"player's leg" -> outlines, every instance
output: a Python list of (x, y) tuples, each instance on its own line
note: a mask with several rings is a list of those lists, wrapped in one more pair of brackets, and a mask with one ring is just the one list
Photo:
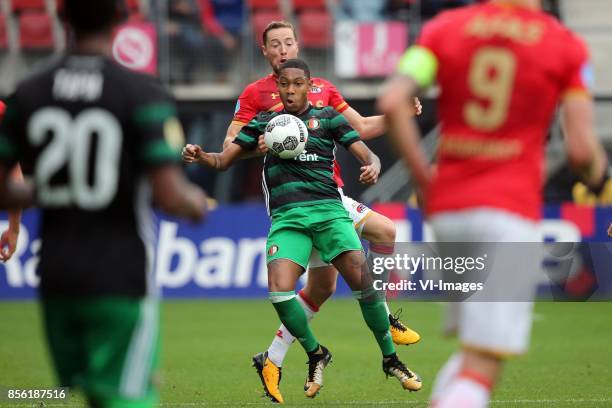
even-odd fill
[(421, 390), (422, 384), (420, 377), (405, 366), (398, 358), (390, 331), (390, 324), (384, 298), (384, 292), (376, 291), (372, 285), (372, 280), (364, 269), (367, 269), (362, 251), (349, 250), (335, 257), (333, 262), (336, 267), (351, 289), (358, 302), (365, 322), (368, 327), (372, 332), (377, 342), (383, 356), (383, 371), (388, 375), (396, 377), (400, 382), (403, 388), (412, 391)]
[[(313, 373), (314, 382), (305, 386), (306, 397), (315, 397), (322, 386), (322, 375), (318, 373), (328, 364), (332, 357), (329, 351), (318, 343), (311, 330), (304, 310), (298, 301), (295, 292), (288, 289), (294, 287), (303, 270), (300, 266), (286, 259), (277, 259), (268, 263), (268, 270), (270, 297), (282, 323), (295, 338), (299, 341), (309, 357), (309, 372)], [(321, 366), (321, 370), (316, 370), (317, 366)]]
[(314, 351), (318, 347), (318, 343), (314, 337), (309, 327), (307, 318), (302, 307), (296, 297), (295, 290), (295, 286), (300, 276), (303, 272), (303, 266), (300, 265), (289, 259), (283, 258), (278, 258), (268, 262), (268, 284), (271, 301), (279, 317), (283, 324), (298, 340), (307, 353)]
[(365, 322), (373, 333), (383, 355), (383, 368), (386, 373), (396, 376), (405, 388), (413, 390), (420, 390), (421, 382), (417, 375), (408, 370), (398, 358), (395, 352), (395, 348), (389, 330), (390, 325), (384, 299), (384, 293), (376, 292), (371, 284), (373, 280), (368, 271), (360, 241), (354, 229), (350, 217), (342, 215), (343, 210), (334, 210), (330, 205), (330, 216), (316, 227), (313, 236), (313, 243), (320, 252), (323, 261), (333, 263), (358, 299)]
[[(287, 336), (300, 339), (301, 344), (309, 355), (318, 352), (320, 348), (310, 329), (307, 316), (295, 293), (295, 286), (307, 263), (312, 249), (312, 242), (308, 234), (302, 233), (304, 217), (304, 213), (293, 218), (290, 210), (286, 217), (275, 220), (269, 233), (267, 247), (268, 279), (270, 298), (282, 322), (282, 328)], [(279, 388), (281, 376), (281, 367), (273, 362), (270, 358), (268, 352), (256, 354), (253, 359), (253, 364), (259, 375), (267, 395), (275, 402), (284, 402)]]
[[(374, 258), (384, 258), (393, 256), (396, 237), (396, 228), (394, 222), (387, 217), (372, 210), (363, 204), (356, 201), (349, 197), (342, 194), (343, 204), (352, 220), (356, 230), (360, 236), (369, 242), (369, 249), (367, 259), (368, 265), (371, 271)], [(385, 305), (391, 326), (391, 333), (395, 344), (402, 345), (408, 345), (416, 343), (420, 340), (420, 335), (415, 331), (409, 328), (399, 320), (399, 314), (392, 316), (385, 299)], [(381, 277), (384, 281), (388, 281), (388, 271), (386, 276)]]
[[(531, 324), (532, 302), (523, 300), (530, 298), (535, 286), (535, 273), (542, 259), (539, 248), (537, 230), (534, 223), (505, 212), (493, 210), (474, 210), (439, 215), (430, 220), (439, 241), (457, 242), (461, 241), (504, 242), (533, 242), (529, 244), (521, 244), (520, 254), (513, 253), (510, 247), (487, 247), (489, 252), (495, 250), (494, 254), (488, 253), (495, 261), (485, 284), (485, 290), (475, 294), (460, 304), (458, 331), (461, 344), (460, 356), (461, 364), (452, 364), (450, 360), (438, 375), (434, 389), (439, 390), (431, 397), (435, 399), (436, 407), (449, 407), (463, 404), (475, 407), (484, 407), (488, 405), (491, 392), (499, 378), (505, 356), (523, 354), (528, 346)], [(499, 291), (504, 291), (504, 298), (510, 293), (516, 293), (516, 302), (491, 301), (500, 298)], [(449, 371), (454, 371), (454, 376), (449, 379)], [(473, 251), (481, 253), (476, 244)]]
[[(308, 321), (312, 320), (318, 311), (320, 306), (334, 293), (336, 285), (337, 275), (336, 269), (332, 266), (322, 263), (317, 251), (313, 249), (309, 262), (308, 272), (308, 279), (305, 288), (299, 291), (296, 298), (304, 310)], [(290, 347), (296, 339), (282, 323), (274, 336), (267, 352), (267, 356), (274, 365), (280, 369), (288, 352)], [(262, 365), (256, 362), (262, 360), (265, 353), (259, 353), (254, 356), (254, 366)]]
[(154, 298), (137, 298), (105, 297), (79, 302), (78, 306), (79, 324), (83, 329), (83, 341), (85, 349), (85, 362), (87, 369), (81, 384), (92, 406), (109, 407), (151, 407), (157, 405), (159, 399), (154, 384), (154, 374), (158, 361), (159, 339), (159, 301)]
[(45, 331), (54, 368), (57, 376), (58, 384), (63, 387), (73, 387), (79, 382), (85, 371), (84, 347), (82, 341), (82, 333), (79, 325), (76, 324), (75, 316), (76, 308), (73, 301), (67, 299), (49, 298), (42, 298), (41, 303)]

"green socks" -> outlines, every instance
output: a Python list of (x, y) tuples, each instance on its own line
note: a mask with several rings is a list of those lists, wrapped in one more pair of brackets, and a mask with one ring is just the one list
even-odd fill
[[(307, 353), (315, 351), (319, 345), (310, 328), (307, 318), (303, 309), (297, 299), (294, 291), (288, 292), (270, 292), (269, 297), (281, 321), (289, 331), (300, 343)], [(387, 323), (388, 326), (388, 318)]]
[(365, 300), (361, 299), (361, 294), (354, 293), (358, 298), (363, 317), (367, 325), (374, 335), (383, 355), (386, 356), (391, 355), (395, 353), (395, 347), (392, 340), (392, 336), (389, 329), (390, 325), (386, 305), (384, 301), (379, 301)]

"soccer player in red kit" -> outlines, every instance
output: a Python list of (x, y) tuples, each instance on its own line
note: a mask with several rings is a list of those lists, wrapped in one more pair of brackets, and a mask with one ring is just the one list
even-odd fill
[[(379, 108), (387, 116), (393, 140), (406, 160), (417, 183), (424, 192), (426, 214), (438, 242), (541, 242), (537, 229), (541, 209), (546, 135), (557, 105), (561, 104), (569, 161), (588, 186), (595, 187), (603, 181), (607, 159), (593, 129), (593, 104), (586, 85), (592, 75), (585, 43), (556, 20), (542, 11), (539, 0), (495, 0), (443, 13), (425, 26), (418, 42), (406, 52), (398, 67), (398, 75), (390, 80), (379, 100)], [(486, 407), (489, 401), (491, 389), (499, 378), (504, 356), (524, 353), (527, 347), (531, 325), (532, 301), (496, 302), (459, 302), (458, 332), (462, 347), (439, 372), (431, 398), (435, 407)], [(407, 98), (431, 86), (435, 80), (440, 85), (439, 114), (442, 125), (436, 172), (430, 170), (418, 142), (418, 131), (406, 117), (408, 110)], [(490, 273), (505, 277), (506, 290), (524, 294), (530, 300), (535, 287), (534, 276), (542, 260), (536, 251), (533, 255), (510, 258), (500, 249)]]
[[(262, 52), (272, 68), (273, 73), (248, 85), (238, 99), (234, 118), (228, 129), (224, 147), (231, 144), (241, 128), (260, 112), (267, 111), (280, 111), (283, 107), (277, 88), (277, 70), (283, 62), (297, 57), (299, 51), (298, 44), (293, 26), (287, 22), (271, 22), (263, 32)], [(343, 183), (338, 163), (334, 161), (334, 179), (340, 190), (344, 206), (352, 219), (358, 234), (370, 242), (370, 258), (392, 256), (395, 239), (395, 225), (390, 219), (373, 211), (366, 206), (342, 194)], [(354, 129), (358, 131), (362, 140), (366, 140), (382, 135), (386, 129), (383, 116), (362, 117), (357, 111), (350, 107), (332, 83), (324, 79), (312, 77), (313, 86), (308, 94), (309, 102), (316, 107), (330, 106), (343, 115)], [(259, 374), (266, 393), (274, 402), (283, 401), (279, 388), (282, 363), (290, 346), (295, 339), (285, 327), (281, 325), (267, 352), (257, 354), (253, 359), (253, 364)], [(333, 266), (323, 263), (315, 249), (309, 262), (307, 285), (299, 292), (298, 298), (309, 320), (318, 312), (319, 308), (335, 291), (337, 272)], [(420, 340), (419, 334), (403, 325), (398, 319), (389, 313), (393, 341), (397, 344), (413, 344)], [(307, 125), (311, 130), (320, 125), (314, 120)], [(416, 112), (420, 113), (420, 104), (416, 100)], [(413, 105), (412, 114), (415, 110)]]

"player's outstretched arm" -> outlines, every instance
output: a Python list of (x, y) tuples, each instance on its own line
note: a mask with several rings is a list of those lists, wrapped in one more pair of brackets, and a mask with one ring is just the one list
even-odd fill
[[(383, 115), (363, 117), (361, 114), (351, 107), (350, 107), (344, 111), (343, 114), (349, 123), (359, 134), (362, 140), (370, 140), (382, 136), (387, 130), (385, 119)], [(410, 110), (410, 116), (419, 115), (422, 113), (422, 106), (419, 99), (415, 96), (414, 101), (414, 106), (412, 110)]]
[(431, 170), (428, 164), (424, 153), (420, 145), (419, 131), (414, 120), (407, 120), (411, 108), (408, 97), (417, 93), (418, 87), (416, 83), (410, 77), (401, 75), (391, 78), (385, 86), (385, 90), (379, 98), (378, 103), (379, 110), (385, 115), (388, 127), (390, 137), (399, 154), (405, 161), (419, 187), (423, 188), (428, 184), (431, 177)]
[(579, 174), (587, 186), (593, 189), (597, 189), (605, 180), (607, 172), (607, 159), (606, 154), (602, 146), (595, 133), (593, 122), (593, 104), (591, 99), (587, 97), (569, 97), (562, 103), (562, 122), (566, 140), (567, 152), (570, 164), (575, 171)]
[(186, 180), (183, 173), (180, 168), (174, 165), (161, 166), (150, 171), (149, 176), (151, 182), (153, 194), (153, 201), (159, 208), (165, 212), (173, 215), (190, 219), (194, 221), (199, 221), (204, 218), (207, 212), (207, 199), (206, 195), (202, 189)]
[(182, 158), (185, 163), (197, 163), (205, 167), (221, 171), (227, 170), (237, 159), (244, 155), (244, 150), (236, 144), (232, 143), (220, 153), (205, 153), (199, 145), (187, 144), (182, 151)]
[(378, 180), (381, 168), (380, 160), (377, 155), (372, 152), (362, 141), (358, 141), (349, 145), (349, 151), (364, 165), (360, 168), (361, 172), (359, 179), (360, 182), (367, 185), (375, 184)]
[(227, 149), (231, 145), (238, 135), (240, 131), (244, 125), (242, 123), (236, 122), (232, 122), (228, 127), (226, 134), (226, 136), (223, 143), (223, 150)]
[[(223, 150), (225, 150), (232, 145), (234, 141), (244, 126), (242, 123), (232, 122), (228, 128), (226, 134), (223, 144)], [(267, 152), (267, 148), (264, 143), (263, 146), (260, 142), (256, 150), (242, 153), (239, 158), (243, 159), (255, 157), (264, 156)]]
[[(8, 261), (15, 252), (20, 229), (20, 224), (22, 212), (21, 208), (8, 209), (8, 215), (9, 223), (8, 227), (0, 236), (0, 260), (4, 262)], [(20, 183), (24, 180), (20, 165), (16, 164), (13, 168), (9, 176), (12, 181)]]

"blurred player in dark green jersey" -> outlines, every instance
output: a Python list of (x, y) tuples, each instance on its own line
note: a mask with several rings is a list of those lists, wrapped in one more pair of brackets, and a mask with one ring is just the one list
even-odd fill
[(124, 69), (110, 59), (113, 27), (122, 19), (124, 6), (119, 0), (65, 0), (65, 18), (73, 37), (72, 47), (56, 64), (24, 81), (7, 100), (6, 114), (0, 128), (0, 196), (7, 205), (28, 205), (35, 195), (26, 186), (11, 184), (7, 174), (15, 163), (20, 163), (25, 174), (32, 177), (37, 204), (41, 209), (40, 294), (47, 337), (60, 386), (81, 387), (92, 407), (143, 407), (155, 405), (158, 398), (153, 385), (153, 373), (157, 363), (158, 325), (158, 301), (152, 266), (155, 242), (152, 201), (169, 213), (199, 221), (206, 213), (206, 197), (203, 192), (186, 181), (179, 166), (183, 136), (174, 105), (159, 83), (151, 77)]

